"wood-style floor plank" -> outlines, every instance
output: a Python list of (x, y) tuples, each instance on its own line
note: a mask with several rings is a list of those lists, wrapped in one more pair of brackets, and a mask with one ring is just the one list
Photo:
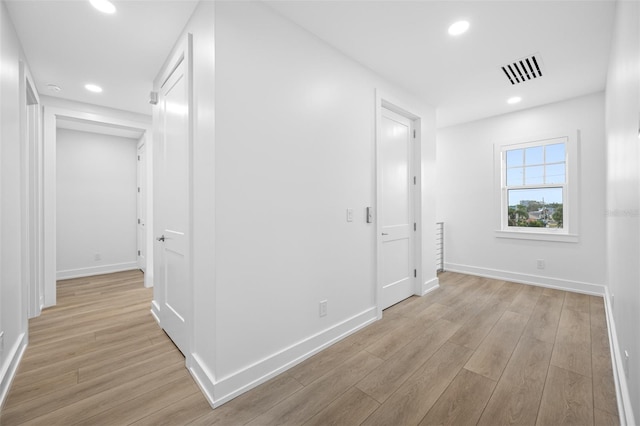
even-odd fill
[(508, 364), (479, 421), (479, 425), (490, 426), (497, 425), (531, 425), (535, 423), (548, 369), (550, 359), (553, 347), (553, 343), (547, 343), (534, 339), (523, 337), (518, 344)]
[(183, 399), (165, 406), (149, 415), (131, 424), (137, 426), (165, 426), (184, 425), (212, 411), (210, 404), (197, 392)]
[(335, 370), (299, 391), (248, 423), (254, 426), (281, 425), (299, 425), (309, 420), (369, 373), (381, 364), (382, 360), (365, 351), (362, 351), (348, 360)]
[(591, 378), (591, 338), (590, 315), (587, 313), (563, 307), (558, 328), (558, 330), (551, 361), (552, 365), (566, 369)]
[(529, 318), (507, 310), (498, 321), (492, 330), (476, 350), (465, 366), (469, 370), (493, 380), (497, 381), (500, 377), (516, 345)]
[(471, 355), (473, 350), (450, 343), (446, 343), (426, 362), (383, 403), (363, 424), (368, 426), (407, 425), (417, 425), (460, 371)]
[(365, 348), (368, 352), (382, 359), (388, 359), (418, 337), (425, 332), (425, 325), (438, 319), (450, 311), (450, 308), (440, 304), (433, 304), (420, 313), (420, 315), (414, 318), (406, 318), (403, 324), (399, 328), (397, 333), (388, 333), (372, 343)]
[(588, 426), (594, 424), (594, 415), (591, 378), (576, 373), (550, 364), (536, 425), (555, 425), (553, 424)]
[(304, 424), (306, 426), (319, 426), (340, 425), (347, 426), (360, 424), (375, 410), (379, 407), (379, 403), (360, 390), (352, 387), (348, 391), (333, 402), (326, 408), (317, 414)]
[(502, 316), (510, 304), (510, 301), (504, 301), (496, 299), (488, 303), (471, 318), (465, 323), (459, 329), (449, 340), (453, 343), (464, 346), (475, 350), (489, 333), (497, 322)]
[(565, 300), (564, 308), (584, 313), (590, 313), (590, 296), (583, 294), (567, 292)]
[(550, 343), (555, 341), (558, 325), (563, 304), (564, 298), (549, 296), (542, 294), (538, 299), (524, 332), (524, 335), (530, 338), (539, 340)]
[(539, 298), (543, 291), (542, 287), (529, 286), (525, 286), (518, 294), (511, 304), (508, 309), (509, 311), (517, 313), (523, 316), (527, 317), (531, 314), (534, 309)]
[(234, 426), (240, 424), (245, 424), (273, 407), (277, 404), (304, 388), (299, 382), (285, 373), (280, 375), (242, 395), (213, 410), (198, 417), (193, 421), (188, 423), (190, 425), (196, 425), (203, 426), (207, 425), (226, 426)]
[(435, 425), (475, 425), (480, 417), (496, 385), (496, 382), (483, 376), (477, 374), (463, 368), (420, 423), (420, 426)]
[(357, 384), (358, 388), (379, 402), (384, 402), (406, 379), (435, 353), (457, 329), (457, 325), (445, 320), (438, 320), (424, 330), (414, 341), (407, 345), (401, 353), (391, 359), (387, 360)]
[(184, 358), (149, 313), (153, 289), (144, 288), (140, 271), (59, 281), (58, 306), (46, 309), (41, 317), (29, 321), (32, 336), (0, 416), (0, 424), (7, 426), (68, 424), (115, 425), (318, 425), (360, 425), (477, 424), (488, 425), (517, 424), (615, 424), (619, 422), (603, 298), (448, 272), (439, 275), (440, 288), (423, 297), (411, 297), (385, 310), (382, 319), (338, 342), (270, 380), (212, 410), (184, 366)]

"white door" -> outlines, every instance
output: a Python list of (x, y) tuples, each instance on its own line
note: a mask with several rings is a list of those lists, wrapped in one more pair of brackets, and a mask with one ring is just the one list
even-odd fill
[(413, 137), (412, 121), (385, 108), (382, 108), (379, 146), (378, 150), (379, 156), (380, 190), (379, 188), (380, 206), (379, 222), (380, 276), (382, 310), (414, 294), (414, 235), (415, 229), (413, 207), (412, 143)]
[(161, 326), (184, 354), (188, 354), (188, 330), (191, 306), (191, 289), (188, 270), (188, 223), (190, 198), (189, 193), (189, 158), (190, 138), (189, 109), (190, 99), (187, 62), (183, 57), (162, 85), (159, 95), (157, 162), (154, 167), (157, 207), (154, 211), (156, 227), (156, 245), (158, 256), (158, 293), (157, 298), (160, 305), (159, 317)]
[(144, 142), (138, 144), (137, 157), (137, 216), (137, 245), (138, 267), (144, 272), (146, 272), (146, 148)]

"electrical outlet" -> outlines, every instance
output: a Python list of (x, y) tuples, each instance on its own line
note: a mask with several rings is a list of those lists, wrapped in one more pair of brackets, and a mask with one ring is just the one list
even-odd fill
[(624, 350), (624, 357), (623, 364), (625, 375), (628, 379), (629, 377), (629, 360), (630, 356), (628, 351), (626, 350)]
[(94, 256), (94, 260), (96, 261), (100, 261), (101, 259), (101, 255), (100, 253), (96, 253)]
[(327, 300), (324, 300), (319, 302), (319, 316), (322, 317), (326, 316), (327, 314)]
[(543, 259), (537, 259), (537, 268), (540, 269), (545, 269), (545, 260)]

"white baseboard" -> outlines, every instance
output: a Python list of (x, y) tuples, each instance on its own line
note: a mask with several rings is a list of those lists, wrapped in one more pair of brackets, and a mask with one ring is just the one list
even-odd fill
[(160, 310), (159, 306), (156, 300), (152, 300), (150, 313), (158, 324), (160, 326), (161, 326), (160, 317), (159, 319)]
[(604, 295), (605, 309), (610, 346), (613, 371), (620, 422), (622, 426), (630, 425), (631, 426), (636, 425), (632, 408), (631, 399), (626, 379), (622, 355), (618, 341), (616, 329), (610, 302), (610, 295), (607, 287)]
[(373, 307), (346, 320), (261, 360), (233, 374), (217, 379), (210, 368), (197, 354), (193, 354), (190, 363), (189, 370), (200, 388), (212, 407), (216, 407), (257, 386), (301, 362), (336, 342), (377, 320), (376, 308)]
[(595, 284), (536, 275), (524, 274), (515, 272), (486, 268), (450, 263), (445, 263), (445, 271), (455, 272), (514, 282), (537, 286), (545, 287), (585, 294), (593, 295), (604, 296), (605, 292), (605, 285)]
[(56, 278), (58, 280), (75, 278), (98, 275), (132, 270), (139, 269), (138, 262), (134, 261), (132, 262), (128, 262), (116, 264), (96, 266), (96, 267), (81, 268), (68, 270), (57, 271)]
[(436, 277), (422, 284), (421, 293), (422, 297), (423, 296), (439, 288), (439, 279), (440, 278)]
[(22, 333), (13, 346), (1, 367), (0, 374), (0, 411), (1, 411), (9, 391), (12, 382), (14, 378), (21, 359), (27, 346), (27, 333)]

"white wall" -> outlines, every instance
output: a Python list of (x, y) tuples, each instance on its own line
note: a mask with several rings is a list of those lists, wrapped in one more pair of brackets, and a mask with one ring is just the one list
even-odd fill
[[(365, 207), (375, 205), (375, 114), (376, 88), (384, 98), (422, 118), (422, 164), (424, 245), (419, 263), (421, 281), (436, 285), (433, 225), (435, 221), (433, 180), (435, 156), (435, 111), (281, 17), (261, 2), (201, 2), (185, 30), (194, 36), (194, 100), (195, 122), (192, 165), (192, 275), (194, 299), (192, 353), (187, 355), (187, 364), (212, 403), (220, 404), (289, 367), (351, 331), (376, 318), (375, 224), (365, 224)], [(318, 302), (328, 299), (328, 316), (319, 318)], [(355, 208), (355, 222), (346, 223), (346, 208)]]
[[(640, 112), (640, 5), (636, 2), (622, 1), (618, 4), (606, 91), (607, 173), (606, 177), (607, 189), (606, 211), (607, 215), (608, 290), (611, 297), (613, 317), (618, 340), (617, 357), (627, 349), (630, 355), (628, 376), (626, 378), (629, 394), (622, 383), (622, 391), (632, 404), (636, 419), (640, 414), (640, 319), (640, 159), (638, 132)], [(621, 361), (617, 358), (621, 379), (625, 378)], [(627, 424), (634, 424), (632, 414), (628, 413)]]
[(26, 283), (22, 282), (23, 278), (21, 273), (22, 257), (21, 232), (24, 218), (21, 208), (21, 163), (20, 106), (20, 61), (25, 59), (21, 47), (4, 2), (0, 2), (0, 193), (0, 332), (5, 332), (0, 342), (0, 406), (4, 401), (8, 388), (27, 340), (27, 302), (25, 296)]
[[(212, 322), (216, 328), (215, 375), (239, 386), (285, 365), (375, 317), (375, 248), (376, 244), (375, 225), (365, 223), (365, 207), (375, 205), (375, 89), (380, 89), (403, 107), (422, 118), (424, 164), (433, 160), (434, 110), (392, 87), (380, 78), (258, 2), (222, 2), (216, 4), (216, 212), (216, 302)], [(427, 208), (422, 219), (428, 229), (425, 247), (433, 247), (434, 211)], [(434, 258), (426, 249), (423, 280), (435, 279)], [(328, 315), (320, 319), (318, 312), (319, 300), (328, 300)], [(346, 223), (346, 208), (355, 208), (355, 222)], [(432, 193), (432, 182), (426, 182), (425, 199)]]
[[(437, 136), (437, 177), (438, 183), (437, 218), (445, 223), (445, 269), (563, 288), (603, 294), (605, 281), (605, 221), (603, 213), (605, 198), (605, 174), (604, 95), (599, 93), (578, 98), (456, 126), (439, 129)], [(494, 162), (493, 145), (537, 139), (538, 135), (563, 135), (577, 129), (581, 130), (579, 176), (580, 189), (579, 220), (579, 243), (533, 241), (496, 238), (498, 208), (494, 179)], [(537, 269), (536, 259), (546, 259), (545, 270)]]
[(137, 230), (136, 226), (137, 212), (136, 193), (137, 189), (137, 140), (121, 137), (57, 128), (57, 175), (56, 190), (57, 274), (59, 279), (113, 272), (137, 268)]

